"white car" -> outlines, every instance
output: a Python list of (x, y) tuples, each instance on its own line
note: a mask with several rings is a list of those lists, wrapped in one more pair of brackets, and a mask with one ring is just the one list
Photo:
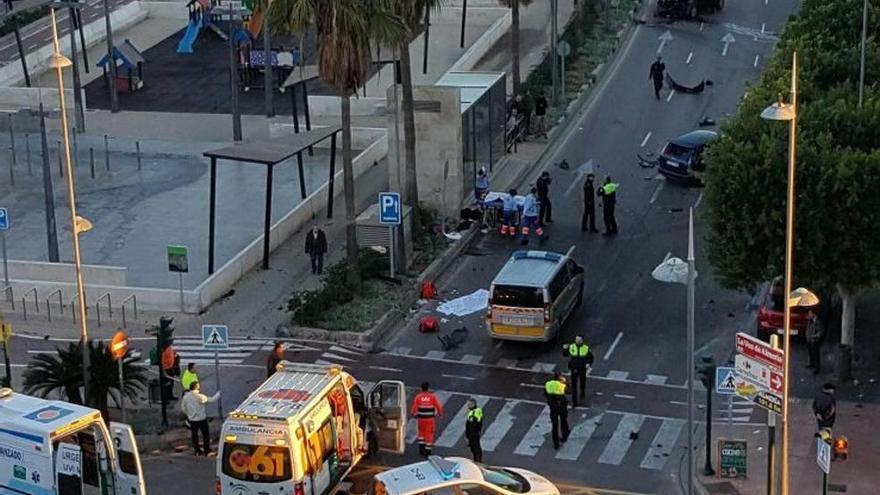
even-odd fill
[(428, 460), (388, 470), (376, 475), (370, 489), (370, 495), (559, 495), (559, 489), (547, 479), (528, 470), (506, 467), (493, 467), (481, 465), (466, 458), (430, 456)]

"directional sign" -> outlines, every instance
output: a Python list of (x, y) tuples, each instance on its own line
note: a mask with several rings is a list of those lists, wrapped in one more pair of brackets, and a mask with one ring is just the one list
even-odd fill
[(817, 455), (816, 459), (819, 466), (825, 474), (830, 474), (831, 456), (831, 444), (822, 438), (817, 438)]
[(736, 371), (736, 375), (750, 381), (755, 384), (760, 388), (778, 394), (782, 394), (783, 384), (783, 374), (776, 369), (766, 365), (759, 361), (741, 354), (735, 357)]
[(380, 213), (379, 218), (380, 224), (387, 225), (397, 225), (401, 224), (402, 219), (400, 194), (395, 192), (381, 192), (379, 195), (379, 207)]
[(783, 397), (771, 392), (759, 390), (753, 400), (754, 403), (771, 412), (781, 415), (783, 414)]
[(744, 333), (741, 332), (736, 334), (736, 352), (761, 362), (778, 370), (783, 369), (784, 363), (784, 350), (774, 348), (767, 343)]
[(736, 390), (736, 373), (734, 367), (717, 367), (715, 378), (716, 378), (715, 389), (716, 393), (722, 395), (728, 395), (735, 394)]
[(207, 350), (224, 350), (229, 348), (228, 329), (226, 325), (202, 325), (202, 340), (203, 348)]
[(0, 208), (0, 231), (5, 231), (9, 229), (9, 219), (8, 212), (6, 208)]

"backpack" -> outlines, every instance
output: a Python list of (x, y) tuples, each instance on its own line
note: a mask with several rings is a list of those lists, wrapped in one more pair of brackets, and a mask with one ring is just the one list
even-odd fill
[(439, 323), (436, 317), (432, 316), (425, 316), (420, 319), (419, 326), (419, 331), (422, 333), (435, 333), (439, 331)]
[(428, 300), (435, 298), (437, 293), (436, 288), (432, 281), (426, 280), (422, 282), (420, 290), (420, 298)]

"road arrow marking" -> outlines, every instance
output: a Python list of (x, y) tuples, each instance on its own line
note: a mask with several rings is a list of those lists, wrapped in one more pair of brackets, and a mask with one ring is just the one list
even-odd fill
[(658, 39), (660, 42), (656, 53), (659, 54), (661, 53), (667, 43), (673, 39), (673, 37), (670, 31), (666, 30), (665, 32), (658, 37)]
[(591, 159), (579, 166), (576, 170), (576, 176), (574, 180), (570, 183), (564, 194), (566, 197), (570, 195), (573, 190), (580, 185), (582, 185), (582, 180), (587, 174), (594, 173), (593, 167), (593, 160)]
[(736, 41), (732, 34), (728, 32), (720, 41), (724, 44), (722, 52), (722, 56), (726, 56), (730, 43), (734, 43)]

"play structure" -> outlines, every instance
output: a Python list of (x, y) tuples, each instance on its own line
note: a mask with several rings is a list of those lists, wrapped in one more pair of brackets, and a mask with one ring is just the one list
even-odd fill
[[(200, 32), (203, 28), (212, 30), (221, 40), (228, 41), (228, 34), (216, 24), (218, 23), (224, 15), (228, 17), (228, 13), (224, 11), (224, 8), (233, 7), (236, 13), (241, 10), (241, 2), (228, 2), (224, 5), (220, 0), (190, 0), (186, 5), (189, 12), (189, 21), (183, 37), (178, 44), (177, 51), (179, 53), (186, 54), (193, 53), (193, 45), (198, 37)], [(250, 15), (250, 10), (248, 10), (248, 15)]]
[[(133, 92), (143, 88), (143, 67), (146, 61), (141, 52), (132, 44), (130, 40), (126, 39), (121, 45), (114, 46), (112, 51), (113, 61), (117, 67), (116, 88), (121, 92)], [(105, 81), (110, 77), (108, 64), (109, 58), (107, 54), (96, 63), (96, 66), (103, 68)]]

